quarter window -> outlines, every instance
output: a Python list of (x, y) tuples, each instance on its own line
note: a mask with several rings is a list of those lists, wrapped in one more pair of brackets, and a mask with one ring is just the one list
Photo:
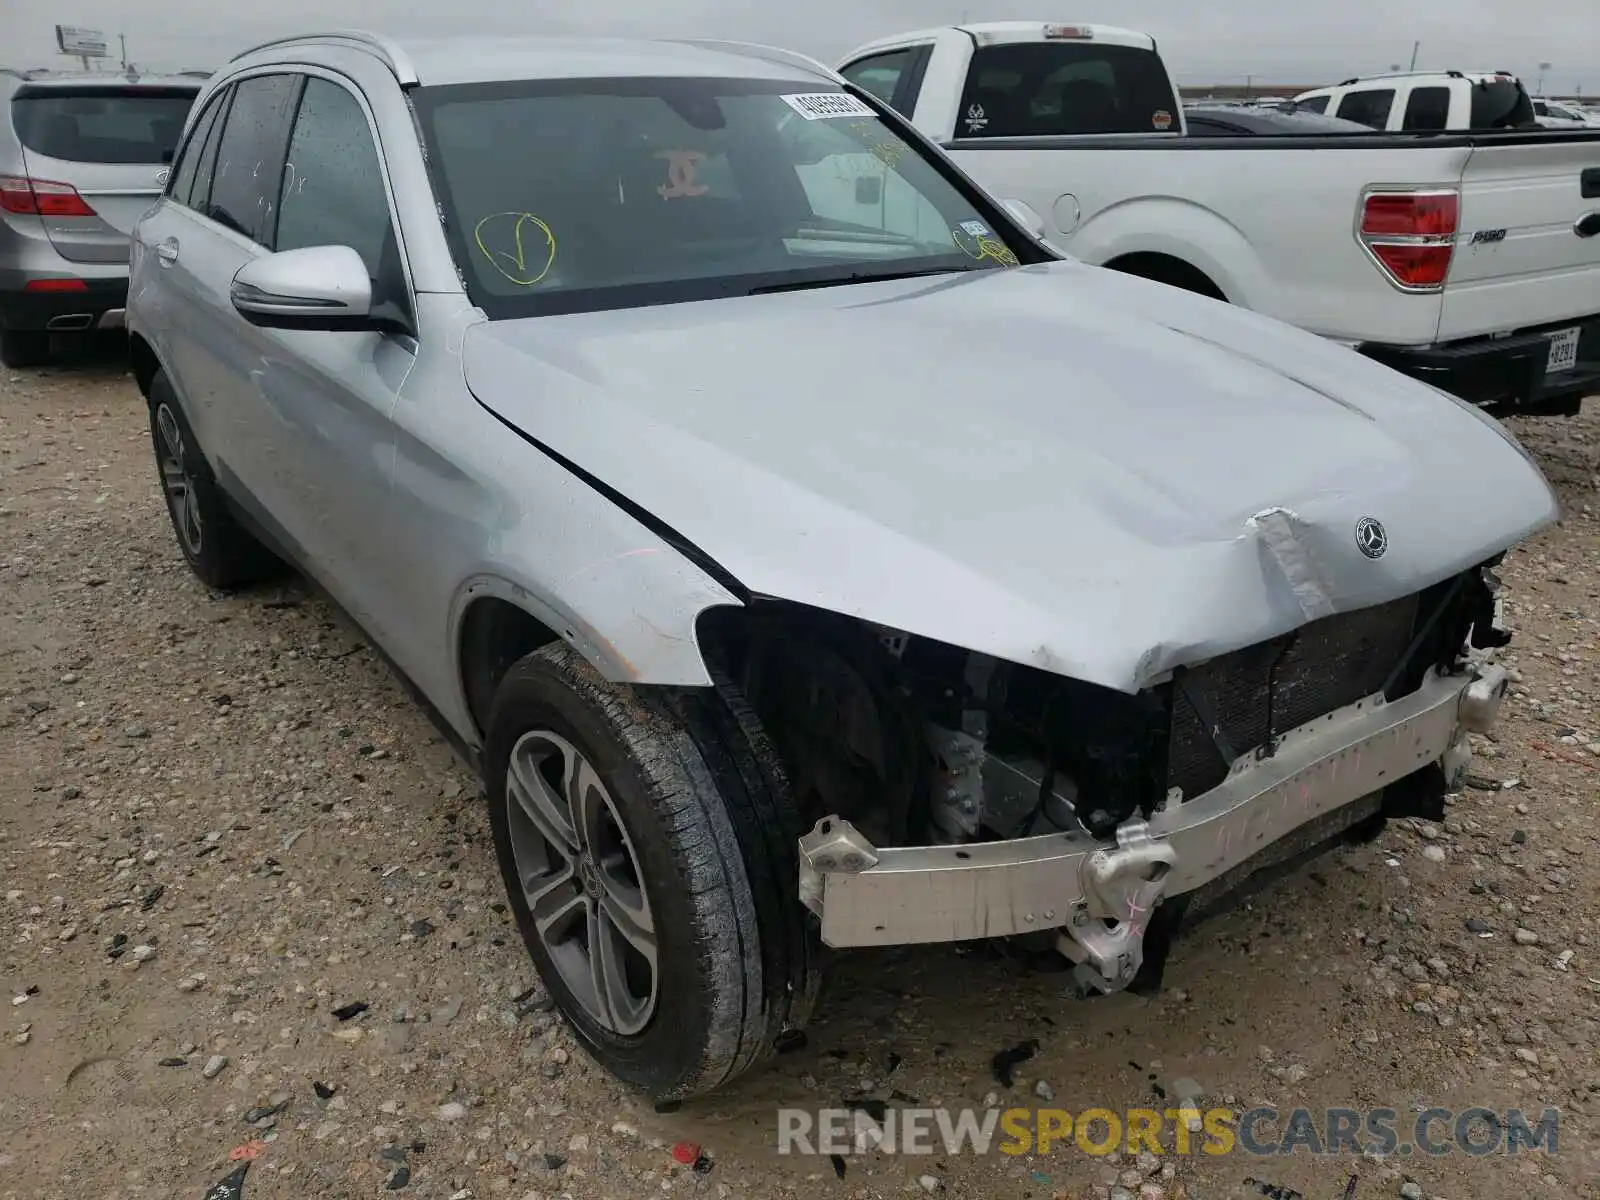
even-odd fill
[(298, 93), (301, 76), (285, 74), (248, 77), (235, 85), (235, 95), (219, 145), (206, 214), (219, 223), (262, 244), (271, 245), (291, 116)]

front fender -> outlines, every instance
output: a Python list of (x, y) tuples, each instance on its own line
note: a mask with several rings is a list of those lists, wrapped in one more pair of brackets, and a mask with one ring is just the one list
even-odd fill
[(500, 599), (528, 613), (581, 653), (606, 679), (620, 683), (698, 687), (711, 685), (712, 680), (698, 643), (697, 621), (707, 608), (741, 604), (740, 600), (665, 544), (641, 545), (604, 556), (558, 579), (528, 563), (507, 562), (472, 575), (459, 587), (450, 607), (450, 633), (455, 679), (461, 679), (461, 632), (466, 613), (474, 602), (486, 598)]

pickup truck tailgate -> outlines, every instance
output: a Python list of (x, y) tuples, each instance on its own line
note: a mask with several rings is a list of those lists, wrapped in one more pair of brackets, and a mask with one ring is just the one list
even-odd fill
[(1512, 329), (1524, 329), (1600, 313), (1600, 237), (1578, 237), (1574, 227), (1579, 218), (1600, 208), (1600, 135), (1578, 134), (1555, 141), (1482, 143), (1475, 147), (1463, 170), (1457, 246), (1444, 291), (1438, 340), (1443, 342)]

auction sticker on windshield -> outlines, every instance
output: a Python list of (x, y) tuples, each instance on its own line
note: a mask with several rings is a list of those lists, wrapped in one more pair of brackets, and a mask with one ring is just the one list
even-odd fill
[(807, 120), (848, 117), (871, 117), (876, 115), (872, 109), (855, 96), (840, 92), (827, 92), (807, 94), (784, 94), (781, 99)]

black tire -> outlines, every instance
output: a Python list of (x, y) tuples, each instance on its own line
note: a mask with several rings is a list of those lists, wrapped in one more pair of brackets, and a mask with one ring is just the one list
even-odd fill
[[(151, 380), (148, 395), (152, 442), (169, 518), (180, 549), (194, 574), (212, 589), (230, 591), (277, 575), (284, 565), (238, 522), (227, 505), (165, 372), (158, 371)], [(182, 486), (192, 505), (193, 525), (187, 523), (173, 497), (175, 466), (181, 463)]]
[(50, 335), (43, 331), (21, 330), (0, 330), (0, 363), (12, 368), (30, 368), (46, 365), (51, 359)]
[[(580, 1041), (603, 1067), (661, 1102), (706, 1093), (732, 1080), (774, 1052), (782, 1038), (808, 1022), (820, 982), (820, 941), (796, 895), (798, 822), (784, 773), (749, 707), (726, 680), (706, 689), (629, 688), (608, 683), (570, 647), (556, 642), (522, 659), (508, 672), (495, 697), (483, 762), (496, 850), (513, 915), (542, 980)], [(592, 1016), (566, 984), (534, 926), (513, 853), (508, 777), (512, 750), (525, 735), (541, 729), (565, 739), (593, 764), (626, 834), (652, 914), (658, 949), (654, 1011), (640, 1032), (625, 1037)]]

